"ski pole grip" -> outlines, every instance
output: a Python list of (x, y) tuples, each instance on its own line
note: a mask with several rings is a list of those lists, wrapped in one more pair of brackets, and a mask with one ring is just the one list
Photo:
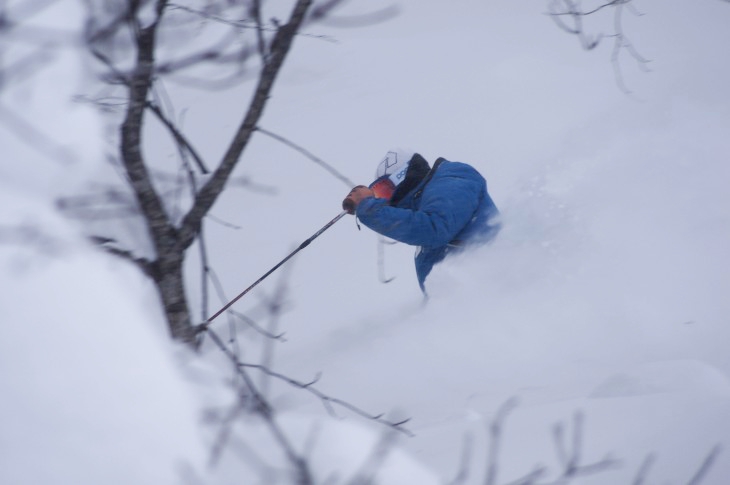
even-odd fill
[(345, 211), (350, 214), (354, 214), (355, 210), (355, 205), (353, 201), (348, 198), (343, 201), (343, 202), (342, 206)]

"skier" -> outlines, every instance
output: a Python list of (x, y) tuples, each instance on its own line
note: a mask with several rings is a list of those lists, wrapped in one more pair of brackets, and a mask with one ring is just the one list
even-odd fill
[(417, 247), (415, 266), (420, 289), (425, 293), (425, 280), (435, 264), (439, 263), (448, 255), (462, 250), (466, 247), (486, 243), (495, 237), (500, 228), (498, 218), (499, 212), (487, 191), (486, 181), (478, 171), (468, 164), (437, 158), (432, 168), (420, 154), (403, 150), (394, 150), (388, 152), (377, 168), (375, 181), (368, 187), (360, 185), (353, 188), (343, 202), (343, 209), (354, 215), (365, 225), (383, 236)]

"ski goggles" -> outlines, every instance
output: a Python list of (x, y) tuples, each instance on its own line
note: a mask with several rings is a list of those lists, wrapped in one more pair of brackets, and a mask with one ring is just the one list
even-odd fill
[(373, 193), (376, 198), (380, 198), (390, 200), (394, 193), (396, 188), (396, 186), (390, 178), (388, 174), (380, 177), (370, 184), (369, 188)]

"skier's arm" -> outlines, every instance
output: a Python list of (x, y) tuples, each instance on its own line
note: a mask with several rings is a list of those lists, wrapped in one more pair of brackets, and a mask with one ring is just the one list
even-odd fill
[(390, 206), (385, 200), (370, 197), (362, 200), (357, 208), (357, 216), (364, 225), (385, 236), (412, 245), (430, 247), (440, 246), (449, 243), (470, 221), (479, 203), (480, 181), (457, 176), (442, 176), (431, 181), (424, 190), (419, 210), (402, 209)]

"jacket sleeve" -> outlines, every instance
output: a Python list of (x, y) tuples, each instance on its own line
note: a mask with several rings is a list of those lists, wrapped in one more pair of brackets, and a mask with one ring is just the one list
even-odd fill
[(357, 215), (361, 222), (371, 229), (387, 237), (407, 244), (426, 247), (436, 247), (448, 244), (470, 221), (480, 202), (483, 179), (475, 170), (466, 165), (453, 163), (461, 167), (449, 167), (449, 170), (439, 170), (423, 190), (419, 208), (414, 210), (389, 206), (383, 199), (367, 198), (358, 205)]

